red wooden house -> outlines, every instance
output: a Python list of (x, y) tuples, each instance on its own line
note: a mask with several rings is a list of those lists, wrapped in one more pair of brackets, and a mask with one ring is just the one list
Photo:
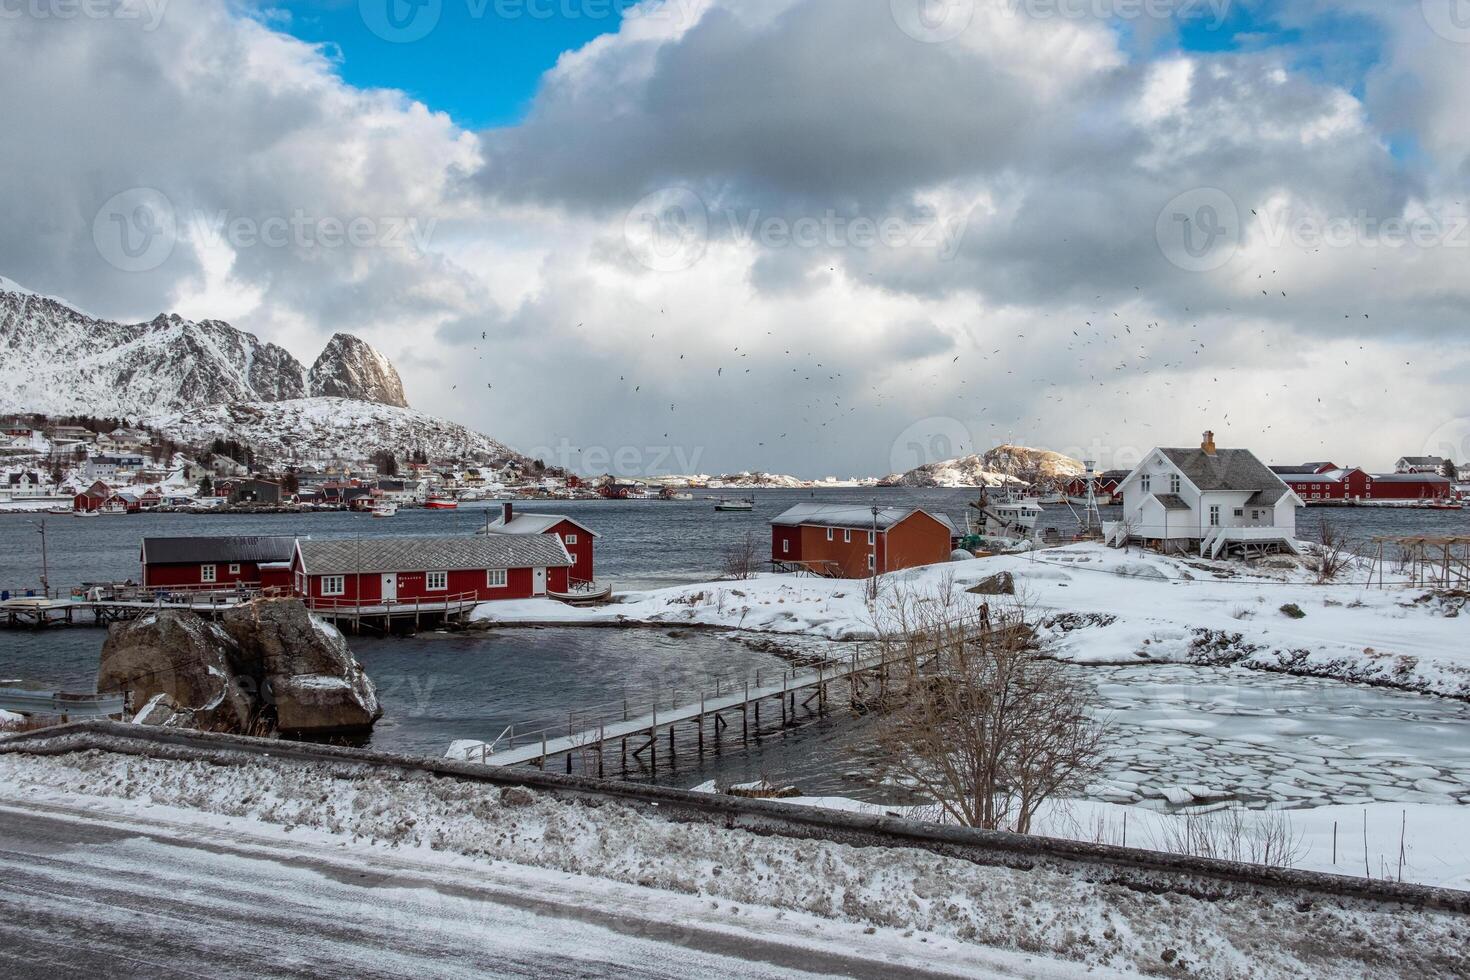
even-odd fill
[(858, 506), (803, 504), (790, 509), (772, 521), (772, 562), (777, 568), (793, 571), (806, 571), (826, 577), (851, 579), (949, 561), (957, 531), (948, 518), (919, 509), (869, 508)]
[(1330, 463), (1309, 464), (1298, 467), (1278, 467), (1274, 469), (1283, 481), (1287, 483), (1308, 506), (1335, 501), (1442, 501), (1452, 496), (1452, 483), (1444, 477), (1426, 473), (1370, 474), (1358, 468), (1339, 468)]
[(291, 584), (290, 563), (294, 554), (295, 538), (287, 536), (239, 536), (219, 537), (144, 538), (141, 549), (142, 581), (146, 587), (157, 589), (243, 586), (247, 588), (289, 588)]
[(502, 535), (554, 535), (560, 540), (574, 561), (570, 573), (572, 583), (595, 583), (594, 553), (596, 540), (601, 535), (576, 520), (562, 515), (531, 513), (516, 515), (510, 502), (505, 502), (499, 519), (487, 526), (484, 533)]
[(470, 537), (422, 537), (312, 540), (297, 540), (291, 568), (293, 588), (312, 605), (323, 607), (342, 604), (382, 605), (419, 601), (434, 603), (472, 596), (478, 601), (530, 598), (568, 591), (572, 560), (558, 538), (552, 535), (478, 535)]
[(111, 490), (104, 481), (98, 480), (91, 485), (88, 489), (74, 496), (73, 505), (75, 511), (95, 511), (101, 508), (112, 494)]

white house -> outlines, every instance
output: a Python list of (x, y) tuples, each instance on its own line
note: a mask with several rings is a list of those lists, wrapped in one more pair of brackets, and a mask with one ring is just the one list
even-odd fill
[(1123, 520), (1105, 525), (1105, 540), (1116, 547), (1133, 541), (1172, 552), (1194, 551), (1214, 558), (1229, 553), (1249, 555), (1283, 550), (1296, 552), (1296, 512), (1305, 504), (1284, 481), (1247, 449), (1217, 449), (1212, 432), (1206, 432), (1201, 447), (1192, 449), (1154, 448), (1122, 482), (1118, 488), (1123, 500)]
[(1442, 473), (1444, 468), (1444, 459), (1440, 457), (1430, 457), (1402, 457), (1395, 463), (1395, 473), (1400, 474), (1429, 474), (1438, 475)]

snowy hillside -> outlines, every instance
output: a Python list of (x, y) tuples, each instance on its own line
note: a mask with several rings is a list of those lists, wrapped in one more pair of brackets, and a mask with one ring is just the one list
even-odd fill
[(161, 315), (146, 323), (126, 324), (95, 318), (62, 301), (38, 295), (0, 277), (0, 411), (62, 415), (85, 414), (130, 417), (235, 402), (273, 402), (326, 394), (407, 406), (397, 374), (387, 359), (359, 339), (338, 334), (319, 359), (310, 376), (292, 353), (218, 320), (190, 321), (175, 315)]
[(972, 455), (926, 465), (902, 474), (894, 474), (881, 482), (888, 486), (929, 487), (996, 487), (1011, 484), (1035, 484), (1067, 479), (1085, 472), (1081, 462), (1052, 451), (1013, 446), (999, 446), (982, 455)]
[(252, 446), (258, 455), (269, 461), (296, 461), (369, 458), (378, 450), (389, 449), (401, 458), (418, 448), (433, 458), (520, 459), (520, 455), (497, 441), (465, 427), (406, 408), (341, 398), (320, 397), (282, 401), (210, 406), (148, 417), (144, 423), (182, 442), (200, 444), (217, 437), (238, 439)]

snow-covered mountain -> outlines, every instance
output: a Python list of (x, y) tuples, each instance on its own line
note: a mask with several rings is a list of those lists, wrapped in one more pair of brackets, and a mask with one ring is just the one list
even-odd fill
[(302, 462), (370, 458), (375, 452), (387, 448), (401, 459), (420, 449), (431, 458), (522, 459), (521, 455), (499, 442), (460, 425), (406, 408), (342, 398), (317, 397), (277, 402), (261, 402), (211, 406), (147, 417), (143, 423), (187, 444), (204, 444), (217, 437), (236, 439), (253, 447), (258, 457), (275, 462)]
[(291, 353), (219, 320), (190, 321), (176, 315), (161, 315), (146, 323), (124, 324), (93, 317), (58, 299), (38, 295), (0, 277), (0, 412), (33, 412), (51, 415), (83, 414), (130, 417), (238, 402), (275, 402), (322, 394), (407, 407), (399, 377), (388, 360), (360, 339), (340, 334), (333, 339), (309, 373)]
[(405, 408), (409, 407), (399, 375), (387, 358), (368, 344), (355, 336), (338, 333), (330, 341), (309, 372), (308, 379), (309, 393), (313, 396), (350, 398)]
[(981, 455), (972, 455), (925, 465), (903, 474), (894, 474), (881, 481), (886, 486), (933, 487), (996, 487), (1008, 485), (1031, 485), (1057, 482), (1083, 473), (1086, 469), (1081, 462), (1052, 451), (1013, 446), (999, 446)]

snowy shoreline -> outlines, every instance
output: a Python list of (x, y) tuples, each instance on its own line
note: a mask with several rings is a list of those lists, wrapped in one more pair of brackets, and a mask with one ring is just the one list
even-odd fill
[(1460, 614), (1464, 598), (1440, 598), (1423, 587), (1365, 585), (1366, 569), (1349, 573), (1360, 581), (1317, 584), (1299, 563), (1284, 559), (1251, 567), (1081, 545), (932, 566), (884, 575), (877, 605), (867, 603), (866, 582), (773, 575), (621, 594), (614, 605), (575, 609), (550, 600), (523, 600), (483, 604), (472, 615), (472, 626), (648, 626), (713, 627), (803, 640), (860, 641), (873, 639), (901, 593), (932, 599), (947, 592), (978, 602), (966, 591), (994, 576), (1009, 572), (1039, 631), (1047, 654), (1077, 664), (1182, 664), (1237, 667), (1470, 700), (1470, 618)]

